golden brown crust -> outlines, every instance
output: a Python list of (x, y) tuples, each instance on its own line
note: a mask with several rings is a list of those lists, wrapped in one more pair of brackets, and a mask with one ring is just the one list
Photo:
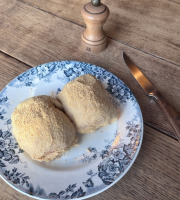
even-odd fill
[(88, 74), (77, 78), (65, 85), (63, 89), (58, 95), (58, 97), (62, 103), (65, 111), (70, 118), (74, 123), (79, 133), (88, 133), (93, 132), (101, 126), (105, 126), (111, 123), (117, 119), (117, 114), (116, 109), (113, 105), (107, 92), (103, 87), (100, 81), (99, 81), (93, 76)]
[(34, 97), (26, 100), (19, 104), (15, 109), (12, 115), (12, 120), (13, 132), (21, 148), (27, 152), (31, 157), (32, 159), (40, 161), (50, 161), (58, 157), (68, 149), (74, 141), (76, 134), (75, 128), (69, 119), (60, 109), (62, 109), (62, 105), (59, 101), (52, 97), (43, 95), (41, 96)]

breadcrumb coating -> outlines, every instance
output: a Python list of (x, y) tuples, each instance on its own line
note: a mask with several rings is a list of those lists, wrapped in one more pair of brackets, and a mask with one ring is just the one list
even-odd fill
[(60, 109), (62, 109), (62, 105), (59, 101), (52, 97), (43, 95), (42, 96), (38, 96), (30, 98), (24, 101), (17, 106), (12, 114), (12, 121), (13, 133), (20, 147), (30, 155), (32, 159), (40, 161), (47, 161), (45, 162), (51, 161), (61, 156), (65, 151), (71, 147), (76, 138), (76, 131), (74, 126), (70, 120)]
[(87, 74), (77, 78), (65, 85), (61, 92), (58, 95), (58, 97), (62, 103), (64, 109), (66, 113), (73, 122), (75, 124), (76, 128), (79, 133), (89, 133), (93, 132), (99, 128), (107, 125), (111, 123), (117, 119), (117, 113), (116, 109), (112, 103), (109, 96), (108, 92), (104, 89), (100, 81), (97, 80), (93, 75)]

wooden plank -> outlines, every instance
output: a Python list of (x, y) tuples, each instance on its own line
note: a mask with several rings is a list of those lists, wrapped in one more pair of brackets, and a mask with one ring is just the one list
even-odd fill
[(90, 55), (79, 50), (80, 40), (80, 36), (82, 29), (77, 26), (58, 18), (51, 15), (38, 10), (16, 0), (2, 0), (0, 3), (1, 10), (0, 15), (0, 28), (1, 32), (0, 39), (0, 50), (28, 64), (28, 65), (35, 66), (39, 64), (53, 61), (58, 60), (75, 60), (84, 61), (99, 65), (106, 68), (105, 62), (109, 63), (110, 57), (106, 51), (105, 55), (101, 54), (99, 58), (95, 55)]
[(175, 65), (168, 63), (165, 61), (131, 48), (110, 39), (108, 47), (105, 51), (97, 55), (91, 55), (80, 50), (80, 34), (83, 28), (37, 9), (15, 0), (1, 0), (0, 4), (1, 8), (0, 18), (4, 18), (0, 26), (1, 31), (0, 40), (1, 45), (0, 50), (24, 62), (31, 66), (34, 66), (39, 64), (56, 60), (78, 60), (98, 65), (111, 71), (121, 78), (132, 90), (139, 102), (143, 112), (145, 122), (162, 130), (168, 134), (173, 135), (172, 129), (162, 113), (156, 104), (150, 103), (149, 98), (145, 96), (142, 90), (134, 80), (130, 74), (121, 57), (122, 49), (134, 58), (134, 59), (139, 66), (144, 69), (143, 71), (148, 76), (167, 99), (176, 107), (179, 112), (180, 108), (180, 100), (179, 102), (180, 95), (178, 86), (180, 81), (180, 68)]
[[(145, 133), (142, 148), (133, 166), (123, 178), (117, 183), (109, 189), (102, 193), (89, 199), (90, 200), (108, 200), (117, 199), (128, 200), (137, 200), (141, 199), (146, 200), (165, 200), (172, 200), (179, 199), (180, 193), (179, 186), (180, 188), (180, 181), (178, 177), (180, 177), (180, 171), (179, 167), (180, 163), (180, 152), (179, 143), (172, 139), (167, 136), (160, 134), (155, 130), (145, 126)], [(31, 200), (31, 198), (26, 197), (13, 189), (4, 182), (5, 181), (0, 180), (0, 199), (5, 200)]]
[(24, 62), (31, 66), (35, 66), (39, 64), (57, 60), (77, 60), (87, 62), (98, 65), (111, 71), (117, 75), (120, 78), (130, 87), (137, 98), (141, 106), (145, 122), (160, 129), (168, 134), (173, 135), (173, 132), (171, 127), (158, 107), (155, 103), (150, 103), (149, 99), (131, 76), (121, 57), (122, 51), (123, 50), (129, 54), (151, 80), (168, 100), (173, 105), (180, 111), (180, 95), (179, 91), (180, 73), (180, 68), (170, 63), (147, 54), (110, 39), (109, 40), (108, 48), (103, 52), (97, 55), (91, 55), (80, 50), (80, 35), (83, 30), (83, 28), (37, 9), (15, 0), (1, 0), (0, 3), (1, 10), (0, 15), (0, 27), (1, 31), (0, 38), (0, 50)]
[(29, 69), (31, 67), (27, 65), (7, 55), (1, 52), (0, 53), (0, 72), (1, 70), (0, 77), (0, 91), (12, 80), (20, 74)]
[[(180, 6), (179, 1), (174, 2), (166, 0), (158, 0), (154, 1), (148, 0), (125, 0), (117, 1), (101, 1), (109, 7), (110, 11), (110, 16), (105, 25), (105, 29), (108, 36), (133, 47), (149, 53), (163, 58), (179, 65), (180, 65), (180, 25), (180, 19), (179, 15), (180, 11)], [(33, 6), (37, 7), (43, 10), (65, 19), (84, 26), (85, 25), (81, 16), (80, 10), (83, 5), (89, 1), (85, 0), (70, 0), (66, 1), (52, 0), (45, 1), (41, 0), (20, 0), (27, 3)]]

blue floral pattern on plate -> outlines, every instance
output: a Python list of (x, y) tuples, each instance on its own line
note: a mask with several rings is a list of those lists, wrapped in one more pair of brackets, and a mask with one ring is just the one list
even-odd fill
[[(143, 136), (143, 122), (140, 108), (134, 96), (131, 91), (121, 80), (111, 73), (106, 70), (91, 64), (75, 61), (58, 61), (40, 65), (29, 70), (20, 75), (8, 84), (0, 93), (0, 172), (1, 176), (6, 182), (19, 191), (29, 196), (39, 199), (84, 199), (97, 194), (115, 184), (129, 169), (135, 160), (140, 149)], [(115, 122), (107, 127), (103, 127), (91, 134), (81, 136), (80, 147), (74, 147), (60, 159), (54, 161), (50, 163), (39, 163), (31, 160), (22, 149), (20, 149), (12, 133), (11, 118), (11, 114), (16, 106), (22, 101), (27, 98), (41, 94), (51, 95), (52, 93), (56, 94), (61, 91), (66, 83), (84, 74), (91, 74), (101, 81), (104, 87), (108, 92), (119, 113), (119, 120)]]

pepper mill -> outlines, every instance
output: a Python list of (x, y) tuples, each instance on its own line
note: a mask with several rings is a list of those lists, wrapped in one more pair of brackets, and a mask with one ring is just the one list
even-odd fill
[(82, 49), (86, 51), (87, 52), (94, 53), (99, 53), (105, 50), (105, 49), (107, 45), (107, 38), (105, 33), (103, 29), (103, 26), (107, 19), (109, 15), (109, 8), (98, 0), (90, 0), (92, 1), (88, 3), (83, 6), (81, 10), (81, 14), (84, 19), (85, 25), (86, 23), (86, 28), (84, 32), (81, 37), (81, 43)]

